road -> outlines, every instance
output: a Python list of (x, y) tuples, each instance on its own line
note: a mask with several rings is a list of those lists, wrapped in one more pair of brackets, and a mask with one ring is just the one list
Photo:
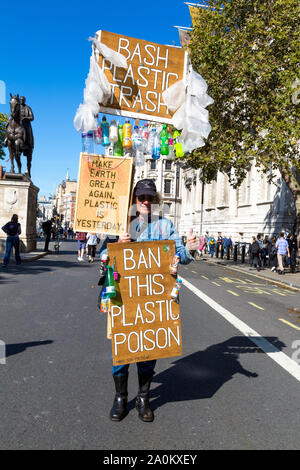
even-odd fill
[(185, 284), (180, 295), (183, 348), (183, 357), (158, 360), (152, 386), (151, 403), (155, 416), (153, 423), (143, 423), (138, 418), (134, 405), (137, 388), (136, 366), (130, 365), (129, 390), (129, 414), (121, 423), (111, 422), (108, 417), (114, 394), (111, 373), (111, 344), (106, 338), (106, 320), (96, 309), (97, 294), (97, 264), (78, 263), (75, 242), (67, 241), (62, 244), (60, 255), (51, 254), (46, 257), (18, 267), (12, 265), (0, 274), (0, 339), (6, 343), (6, 364), (0, 364), (1, 389), (0, 449), (99, 449), (103, 450), (252, 449), (299, 449), (299, 365), (291, 357), (297, 358), (297, 343), (299, 339), (299, 292), (284, 289), (254, 276), (235, 272), (221, 266), (202, 261), (179, 267)]

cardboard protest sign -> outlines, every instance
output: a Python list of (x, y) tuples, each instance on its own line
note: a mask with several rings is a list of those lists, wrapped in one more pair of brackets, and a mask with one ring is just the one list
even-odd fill
[(115, 264), (115, 268), (119, 274), (118, 283), (119, 298), (111, 300), (111, 321), (113, 364), (117, 365), (150, 360), (166, 357), (178, 356), (182, 354), (182, 347), (179, 303), (171, 297), (171, 292), (175, 284), (176, 278), (170, 274), (170, 264), (175, 253), (175, 241), (160, 241), (125, 243), (112, 243), (107, 245), (110, 264)]
[(126, 232), (127, 226), (127, 211), (129, 203), (131, 188), (132, 164), (132, 158), (120, 157), (109, 157), (98, 155), (81, 153), (80, 158), (78, 180), (76, 203), (74, 225), (74, 230), (80, 232), (88, 232), (103, 233), (109, 235), (118, 235)]
[(127, 70), (113, 65), (100, 55), (99, 60), (99, 66), (104, 72), (112, 88), (112, 96), (105, 105), (99, 103), (101, 112), (167, 123), (171, 122), (172, 114), (164, 103), (162, 94), (167, 88), (185, 77), (187, 66), (187, 54), (184, 49), (162, 45), (101, 30), (96, 34), (100, 42), (123, 55), (127, 61), (128, 66)]

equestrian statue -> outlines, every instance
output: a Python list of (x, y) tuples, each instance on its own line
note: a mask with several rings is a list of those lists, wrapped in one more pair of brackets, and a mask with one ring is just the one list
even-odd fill
[(21, 154), (23, 153), (27, 158), (27, 169), (25, 174), (31, 179), (31, 162), (34, 145), (34, 141), (31, 123), (34, 119), (33, 113), (30, 107), (25, 104), (26, 100), (25, 96), (13, 95), (10, 92), (10, 107), (11, 113), (6, 126), (6, 136), (3, 144), (8, 147), (10, 156), (11, 166), (11, 173), (15, 173), (14, 164), (15, 160), (17, 163), (19, 174), (21, 173)]

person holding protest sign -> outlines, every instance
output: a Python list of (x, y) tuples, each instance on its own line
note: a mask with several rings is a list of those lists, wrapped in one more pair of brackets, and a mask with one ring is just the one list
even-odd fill
[[(132, 241), (175, 240), (176, 251), (180, 256), (180, 263), (187, 264), (194, 260), (192, 254), (197, 248), (199, 241), (191, 228), (187, 240), (186, 247), (183, 243), (172, 222), (168, 219), (153, 215), (153, 208), (161, 202), (154, 181), (150, 179), (139, 180), (134, 189), (133, 196), (133, 207), (136, 208), (136, 213), (132, 218), (129, 228), (129, 232), (119, 236), (118, 242), (123, 243), (127, 243)], [(137, 362), (139, 389), (136, 401), (136, 406), (139, 418), (143, 421), (148, 422), (153, 421), (154, 417), (153, 413), (149, 405), (149, 393), (156, 360), (141, 362)], [(120, 421), (127, 415), (127, 398), (128, 394), (127, 389), (129, 364), (123, 364), (112, 367), (112, 373), (115, 385), (116, 392), (113, 405), (109, 415), (112, 421)], [(106, 252), (106, 245), (109, 239), (104, 242), (101, 253)]]

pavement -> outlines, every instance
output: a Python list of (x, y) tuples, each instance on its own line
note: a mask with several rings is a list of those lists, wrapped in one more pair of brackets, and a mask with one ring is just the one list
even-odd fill
[[(250, 268), (248, 259), (246, 258), (243, 264), (239, 259), (236, 263), (233, 259), (228, 260), (224, 257), (223, 259), (214, 257), (210, 257), (208, 254), (201, 257), (201, 259), (196, 261), (197, 263), (204, 262), (213, 263), (228, 269), (241, 272), (248, 275), (262, 278), (273, 282), (282, 286), (285, 286), (296, 290), (300, 290), (300, 265), (298, 265), (296, 273), (290, 273), (288, 268), (285, 268), (285, 274), (283, 275), (273, 272), (268, 268), (262, 268), (259, 272), (254, 268)], [(49, 246), (50, 251), (46, 252), (44, 250), (44, 240), (38, 240), (36, 250), (28, 253), (21, 253), (22, 262), (31, 262), (44, 257), (50, 254), (59, 254), (55, 250), (54, 246), (55, 242), (51, 240)], [(11, 256), (10, 263), (15, 263), (13, 254)], [(60, 241), (60, 247), (64, 242)], [(3, 253), (0, 257), (2, 262)]]

